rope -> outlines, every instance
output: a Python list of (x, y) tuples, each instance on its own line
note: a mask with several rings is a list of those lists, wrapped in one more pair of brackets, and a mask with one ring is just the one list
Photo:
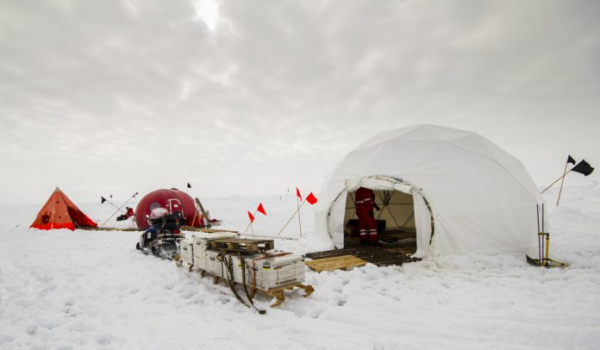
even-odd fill
[[(237, 292), (235, 289), (235, 282), (233, 278), (234, 273), (233, 270), (233, 257), (230, 257), (228, 262), (226, 256), (222, 252), (217, 258), (222, 262), (222, 266), (224, 266), (226, 271), (227, 279), (229, 286), (236, 298), (246, 307), (251, 308), (255, 310), (260, 314), (265, 314), (266, 312), (265, 310), (259, 309), (255, 306), (247, 290), (245, 279), (245, 264), (242, 268), (243, 280), (244, 289), (248, 298), (250, 305), (245, 302)], [(243, 257), (242, 259), (240, 255), (240, 261), (244, 262)]]
[[(226, 272), (227, 279), (229, 286), (232, 291), (234, 295), (241, 303), (247, 307), (251, 307), (250, 306), (246, 304), (235, 290), (234, 285), (232, 279), (233, 272), (232, 270), (230, 271), (231, 266), (227, 262), (227, 257), (222, 253), (216, 258), (219, 259), (222, 263), (222, 268), (224, 268)], [(231, 264), (232, 266), (232, 261)]]
[(258, 309), (253, 303), (253, 299), (248, 291), (246, 283), (246, 277), (245, 273), (246, 267), (245, 259), (243, 259), (242, 255), (238, 251), (238, 258), (240, 259), (242, 272), (243, 287), (247, 297), (250, 303), (259, 313), (260, 314), (264, 314), (267, 312), (266, 311), (262, 309)]

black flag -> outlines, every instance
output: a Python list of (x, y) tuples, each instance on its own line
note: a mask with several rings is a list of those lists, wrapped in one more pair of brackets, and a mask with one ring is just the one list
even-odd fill
[(593, 172), (594, 168), (589, 165), (585, 160), (583, 160), (580, 162), (571, 169), (571, 170), (582, 174), (586, 176), (590, 175)]
[(568, 158), (567, 163), (570, 163), (574, 165), (576, 164), (576, 162), (569, 154)]
[(187, 188), (189, 188), (187, 189), (192, 188), (191, 184), (189, 183), (187, 183)]
[(101, 204), (102, 204), (106, 201), (107, 201), (102, 195), (101, 197)]

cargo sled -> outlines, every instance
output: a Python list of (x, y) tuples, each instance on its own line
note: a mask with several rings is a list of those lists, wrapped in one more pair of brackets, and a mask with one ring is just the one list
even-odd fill
[[(271, 307), (280, 306), (285, 300), (284, 291), (299, 288), (305, 290), (305, 298), (315, 292), (312, 286), (303, 284), (305, 277), (304, 257), (292, 253), (274, 251), (274, 240), (242, 238), (235, 232), (199, 232), (180, 242), (180, 254), (178, 262), (178, 266), (200, 271), (203, 276), (207, 274), (212, 275), (217, 284), (221, 279), (227, 283), (238, 300), (247, 306), (255, 309), (260, 313), (265, 313), (254, 305), (253, 300), (256, 293), (260, 292), (275, 298), (275, 302)], [(246, 302), (240, 295), (240, 288), (246, 296)]]

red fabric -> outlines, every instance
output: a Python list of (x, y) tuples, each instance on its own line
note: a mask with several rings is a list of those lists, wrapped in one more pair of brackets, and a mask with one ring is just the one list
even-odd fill
[(316, 202), (317, 204), (317, 198), (313, 195), (312, 191), (306, 198), (306, 200), (309, 204), (314, 205)]
[(145, 216), (150, 214), (153, 209), (158, 206), (167, 209), (172, 215), (176, 212), (181, 212), (185, 221), (185, 225), (199, 227), (197, 217), (200, 215), (197, 210), (195, 201), (191, 196), (184, 192), (173, 188), (174, 189), (164, 189), (156, 190), (145, 195), (136, 206), (135, 211), (135, 220), (138, 228), (142, 229), (146, 229), (151, 226)]
[(42, 230), (60, 229), (64, 229), (75, 230), (75, 225), (72, 223), (70, 223), (58, 224), (49, 223), (44, 225), (31, 226), (32, 228), (36, 228)]
[(57, 188), (39, 212), (36, 218), (30, 227), (45, 230), (66, 228), (67, 229), (73, 230), (77, 227), (97, 227), (97, 224), (82, 212), (61, 190)]
[(300, 192), (297, 186), (296, 191), (297, 196), (300, 200), (301, 201), (303, 200)]
[(192, 223), (192, 226), (195, 227), (204, 227), (205, 225), (205, 220), (203, 216), (199, 214), (196, 214), (196, 216)]
[[(370, 240), (373, 241), (378, 241), (377, 232), (377, 223), (374, 217), (373, 208), (373, 204), (375, 199), (375, 195), (373, 191), (369, 189), (360, 187), (355, 194), (356, 211), (358, 218), (359, 230), (369, 230)], [(363, 239), (367, 239), (367, 237), (361, 237)]]
[(256, 210), (266, 216), (267, 214), (262, 204), (261, 202)]
[(126, 214), (125, 213), (126, 218), (128, 218), (134, 215), (134, 212), (132, 208), (128, 208)]
[(248, 211), (247, 214), (248, 212), (248, 216), (249, 218), (251, 223), (253, 223), (255, 218), (252, 214), (252, 213)]

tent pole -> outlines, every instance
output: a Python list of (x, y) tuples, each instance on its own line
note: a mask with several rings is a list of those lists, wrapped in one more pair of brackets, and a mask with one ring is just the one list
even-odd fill
[[(380, 200), (381, 198), (383, 208), (379, 212), (377, 219), (377, 220), (381, 220), (380, 219), (383, 214), (383, 209), (387, 207), (389, 204), (392, 195), (389, 194), (390, 191), (385, 191), (386, 195), (387, 198), (386, 199), (382, 193), (380, 196)], [(374, 193), (378, 194), (377, 192)]]
[(403, 229), (410, 219), (414, 217), (414, 209), (411, 214), (406, 220), (400, 228), (401, 229)]
[(354, 196), (352, 194), (356, 192), (351, 192), (353, 193), (348, 193), (349, 196), (352, 201), (353, 207), (351, 208), (355, 210), (352, 211), (352, 215), (350, 219), (354, 219), (356, 214), (356, 205)]

